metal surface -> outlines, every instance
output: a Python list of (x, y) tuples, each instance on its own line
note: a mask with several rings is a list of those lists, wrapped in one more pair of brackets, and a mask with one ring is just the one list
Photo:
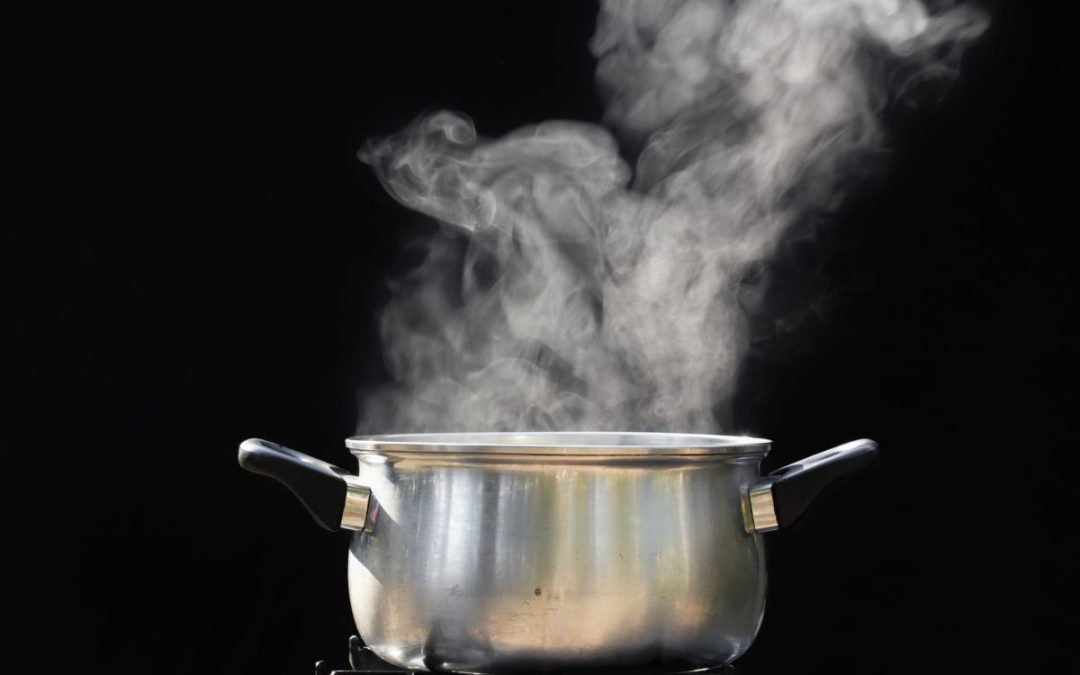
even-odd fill
[(371, 489), (362, 484), (355, 476), (343, 476), (346, 486), (345, 502), (340, 527), (344, 529), (359, 531), (371, 531), (373, 523), (369, 523), (369, 507), (373, 506), (371, 498)]
[(777, 530), (779, 526), (773, 497), (772, 482), (753, 486), (748, 492), (748, 501), (749, 517), (747, 521), (747, 533), (755, 532), (762, 533)]
[(729, 663), (750, 647), (764, 610), (765, 572), (762, 539), (744, 530), (743, 501), (749, 488), (760, 480), (757, 464), (768, 449), (768, 441), (727, 437), (638, 434), (500, 434), (498, 446), (492, 434), (424, 436), (349, 439), (359, 462), (358, 484), (370, 487), (380, 509), (374, 531), (354, 533), (349, 554), (349, 588), (353, 613), (363, 639), (379, 657), (402, 668), (484, 672), (585, 667), (670, 666), (674, 671)]

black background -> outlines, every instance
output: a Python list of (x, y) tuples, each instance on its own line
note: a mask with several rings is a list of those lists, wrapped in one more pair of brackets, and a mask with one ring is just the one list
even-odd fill
[[(470, 113), (486, 136), (548, 118), (600, 119), (587, 44), (596, 16), (592, 3), (358, 3), (353, 9), (110, 11), (11, 17), (8, 98), (15, 150), (11, 200), (24, 208), (3, 224), (9, 399), (4, 438), (7, 551), (4, 555), (7, 672), (60, 667), (128, 673), (153, 664), (166, 672), (309, 672), (316, 658), (341, 659), (352, 624), (345, 589), (346, 537), (320, 532), (285, 491), (236, 467), (236, 443), (250, 435), (272, 438), (341, 464), (350, 461), (340, 441), (354, 430), (356, 387), (382, 376), (373, 322), (390, 278), (413, 262), (407, 244), (433, 226), (392, 203), (353, 154), (367, 136), (390, 133), (423, 111), (446, 107)], [(1071, 483), (1064, 464), (1072, 453), (1072, 316), (1077, 139), (1075, 12), (1060, 1), (993, 3), (994, 23), (941, 100), (886, 110), (891, 150), (881, 166), (813, 236), (791, 238), (775, 265), (770, 305), (743, 376), (736, 429), (774, 438), (768, 469), (852, 437), (873, 436), (886, 453), (881, 469), (821, 506), (799, 529), (770, 537), (770, 604), (759, 639), (740, 663), (739, 672), (1063, 672), (1078, 665)]]

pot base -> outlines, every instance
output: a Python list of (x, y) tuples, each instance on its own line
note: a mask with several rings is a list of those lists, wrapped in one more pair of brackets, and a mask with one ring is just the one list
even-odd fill
[[(348, 662), (350, 667), (346, 670), (334, 668), (325, 661), (320, 661), (315, 664), (315, 675), (375, 675), (397, 673), (420, 673), (426, 671), (405, 670), (389, 664), (379, 658), (359, 637), (354, 635), (349, 640)], [(676, 664), (667, 665), (609, 668), (592, 668), (585, 670), (563, 671), (538, 671), (553, 675), (641, 675), (683, 675), (693, 673), (734, 673), (734, 668), (727, 666), (706, 667), (680, 666)], [(436, 672), (455, 673), (459, 675), (494, 675), (491, 673), (474, 673), (470, 671), (441, 670)], [(515, 673), (539, 672), (534, 669), (529, 671), (499, 671), (499, 675)]]

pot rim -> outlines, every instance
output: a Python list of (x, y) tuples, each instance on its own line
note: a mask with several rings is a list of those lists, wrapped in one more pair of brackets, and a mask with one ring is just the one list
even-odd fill
[(679, 433), (602, 431), (562, 431), (558, 432), (486, 432), (394, 434), (350, 437), (345, 441), (346, 447), (355, 452), (391, 452), (395, 454), (439, 454), (623, 456), (763, 455), (767, 453), (771, 442), (766, 439), (744, 436)]

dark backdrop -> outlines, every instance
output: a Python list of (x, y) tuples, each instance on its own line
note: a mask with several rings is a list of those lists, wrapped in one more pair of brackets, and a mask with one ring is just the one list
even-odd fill
[[(341, 659), (352, 624), (345, 593), (346, 536), (320, 532), (283, 490), (236, 467), (236, 443), (257, 434), (348, 464), (341, 440), (353, 431), (356, 387), (382, 377), (374, 325), (389, 277), (413, 263), (406, 244), (432, 227), (390, 201), (353, 154), (365, 137), (394, 130), (424, 110), (446, 107), (467, 111), (488, 136), (546, 118), (600, 119), (587, 46), (596, 9), (590, 3), (359, 3), (353, 9), (88, 11), (10, 17), (8, 104), (15, 147), (11, 202), (26, 207), (3, 224), (9, 402), (5, 407), (5, 601), (8, 672), (76, 667), (126, 673), (154, 664), (166, 672), (309, 672), (315, 658)], [(767, 469), (852, 437), (873, 436), (886, 454), (880, 470), (825, 504), (797, 530), (770, 538), (770, 605), (760, 637), (740, 665), (739, 672), (1059, 672), (1080, 662), (1075, 642), (1076, 570), (1066, 459), (1077, 450), (1070, 436), (1074, 249), (1067, 245), (1076, 190), (1075, 11), (1062, 1), (994, 3), (994, 26), (964, 59), (962, 77), (938, 101), (887, 110), (891, 150), (880, 170), (812, 237), (792, 238), (775, 264), (770, 306), (798, 322), (763, 320), (737, 403), (739, 427), (777, 441)]]

